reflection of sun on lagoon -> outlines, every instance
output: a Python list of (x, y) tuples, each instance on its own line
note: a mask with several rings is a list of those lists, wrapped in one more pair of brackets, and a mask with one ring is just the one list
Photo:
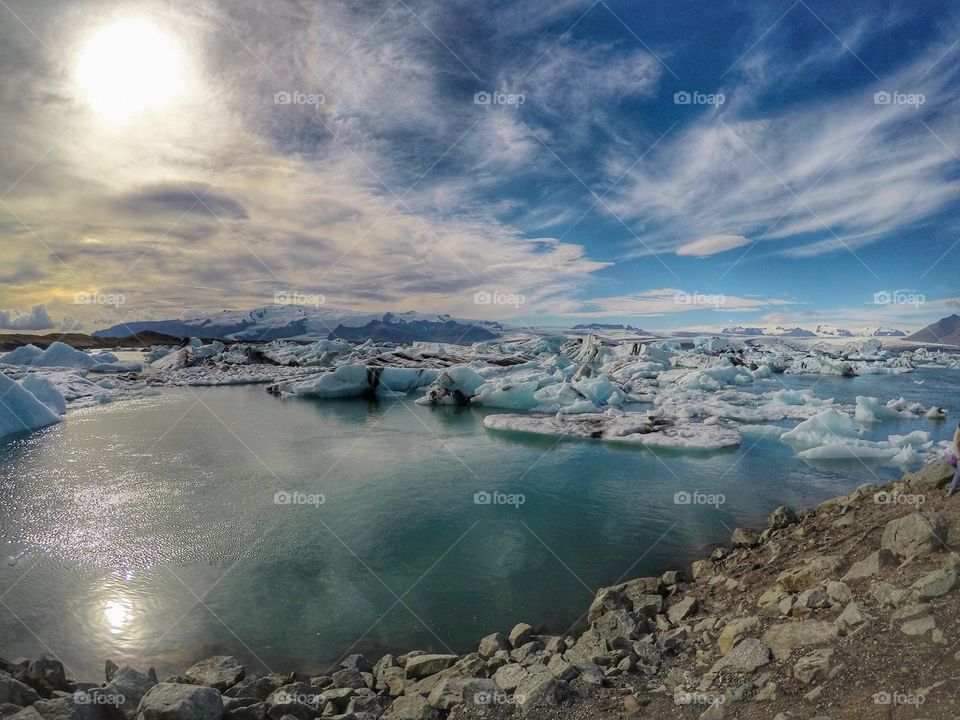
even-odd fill
[(103, 613), (106, 619), (112, 633), (117, 634), (124, 630), (132, 618), (132, 605), (128, 601), (116, 600), (108, 600), (105, 605)]

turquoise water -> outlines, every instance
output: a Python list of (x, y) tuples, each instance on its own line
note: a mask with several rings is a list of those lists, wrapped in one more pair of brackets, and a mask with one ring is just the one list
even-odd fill
[[(758, 524), (777, 505), (807, 506), (866, 482), (896, 478), (896, 469), (851, 463), (815, 468), (801, 462), (778, 440), (746, 438), (741, 449), (707, 456), (659, 454), (589, 441), (528, 437), (485, 430), (480, 409), (416, 407), (412, 397), (372, 403), (288, 401), (269, 396), (260, 386), (169, 390), (156, 397), (73, 412), (63, 424), (0, 446), (0, 525), (6, 562), (0, 564), (0, 654), (10, 658), (53, 651), (80, 677), (100, 678), (104, 659), (153, 666), (171, 675), (202, 656), (225, 652), (243, 658), (251, 671), (321, 671), (347, 652), (468, 651), (482, 635), (526, 621), (556, 633), (577, 624), (597, 587), (683, 565), (741, 525)], [(811, 387), (817, 395), (851, 403), (857, 393), (948, 406), (951, 420), (886, 422), (872, 432), (877, 437), (926, 428), (938, 439), (949, 437), (960, 413), (958, 373), (922, 370), (910, 375), (845, 379), (786, 376), (756, 385), (756, 390)], [(677, 491), (723, 494), (719, 506), (674, 504)], [(323, 497), (323, 504), (275, 504), (275, 494), (286, 490)], [(522, 505), (475, 504), (478, 491), (523, 497)]]

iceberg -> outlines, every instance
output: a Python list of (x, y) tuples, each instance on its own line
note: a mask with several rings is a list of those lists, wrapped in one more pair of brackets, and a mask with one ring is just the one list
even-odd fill
[(60, 422), (59, 415), (42, 402), (31, 392), (20, 384), (0, 373), (0, 438), (23, 432), (36, 430)]

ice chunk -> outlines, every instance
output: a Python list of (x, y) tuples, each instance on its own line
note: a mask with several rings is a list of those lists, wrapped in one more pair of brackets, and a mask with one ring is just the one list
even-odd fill
[(114, 362), (99, 362), (90, 368), (90, 371), (94, 373), (103, 373), (105, 374), (114, 373), (138, 372), (142, 371), (142, 364), (134, 361), (118, 361)]
[(845, 439), (859, 438), (861, 431), (850, 416), (830, 408), (809, 419), (799, 423), (796, 427), (781, 435), (781, 440), (788, 443), (796, 449), (803, 450), (834, 443), (838, 438), (841, 442)]
[(40, 377), (34, 374), (30, 374), (19, 383), (45, 405), (58, 415), (64, 414), (66, 410), (66, 401), (63, 395), (52, 382), (48, 379)]
[(0, 437), (5, 437), (20, 432), (36, 430), (56, 423), (60, 421), (60, 417), (28, 390), (15, 381), (0, 373), (0, 427)]
[(42, 354), (43, 350), (32, 344), (28, 344), (16, 348), (0, 357), (0, 363), (15, 365), (31, 365), (35, 359)]
[[(66, 367), (89, 368), (98, 363), (91, 355), (76, 349), (65, 343), (57, 341), (53, 343), (45, 350), (29, 359), (29, 362), (22, 362), (18, 364), (25, 364), (37, 367)], [(24, 357), (34, 354), (26, 353)]]

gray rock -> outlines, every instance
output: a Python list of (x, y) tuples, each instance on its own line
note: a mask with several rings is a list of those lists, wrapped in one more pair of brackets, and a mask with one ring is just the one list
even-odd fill
[(776, 580), (779, 585), (788, 591), (797, 592), (832, 579), (842, 566), (843, 562), (841, 557), (836, 555), (814, 556), (803, 565), (783, 572), (778, 575)]
[(366, 717), (379, 718), (391, 705), (391, 698), (380, 695), (373, 694), (369, 695), (358, 695), (352, 698), (346, 708), (346, 714), (353, 714), (360, 717)]
[(430, 705), (426, 697), (418, 694), (400, 696), (394, 700), (391, 706), (382, 717), (382, 720), (439, 720), (442, 716), (438, 709)]
[(832, 602), (844, 604), (850, 602), (853, 598), (853, 594), (849, 587), (844, 582), (831, 580), (827, 582), (825, 590), (828, 597)]
[(267, 720), (267, 706), (265, 702), (257, 702), (249, 705), (245, 705), (231, 708), (225, 712), (225, 720)]
[(758, 533), (752, 530), (738, 527), (733, 532), (731, 538), (731, 545), (735, 548), (752, 548), (756, 546), (760, 543), (760, 538)]
[(799, 593), (794, 604), (793, 609), (795, 615), (799, 607), (807, 611), (811, 610), (824, 608), (830, 606), (830, 601), (824, 589), (819, 587), (809, 589)]
[(108, 683), (112, 678), (117, 669), (119, 669), (119, 666), (111, 660), (107, 659), (105, 663), (105, 678)]
[(780, 506), (773, 511), (768, 518), (768, 527), (772, 529), (782, 529), (797, 522), (798, 518), (797, 514), (787, 506)]
[(64, 667), (61, 661), (48, 654), (43, 654), (37, 659), (30, 663), (28, 672), (43, 679), (55, 690), (66, 690), (67, 687)]
[(519, 623), (510, 631), (508, 638), (511, 647), (517, 648), (532, 640), (534, 635), (534, 630), (532, 626), (526, 623)]
[(607, 643), (602, 639), (594, 629), (590, 628), (584, 632), (573, 646), (567, 649), (563, 656), (572, 664), (589, 663), (596, 663), (608, 657)]
[(844, 609), (834, 622), (843, 633), (848, 634), (868, 620), (860, 607), (857, 602), (850, 602)]
[(506, 650), (510, 649), (509, 639), (501, 633), (496, 632), (482, 638), (478, 646), (478, 654), (484, 658), (490, 658), (499, 650)]
[(372, 673), (374, 668), (372, 664), (361, 654), (353, 654), (345, 658), (341, 665), (342, 668), (349, 669), (353, 669), (363, 673), (363, 672)]
[(264, 701), (279, 688), (292, 682), (292, 677), (272, 673), (261, 677), (246, 677), (235, 685), (226, 690), (223, 694), (229, 697), (249, 697)]
[(32, 706), (46, 720), (107, 720), (107, 711), (105, 706), (93, 704), (85, 693), (79, 693), (77, 698), (72, 696), (49, 699), (41, 699)]
[(30, 705), (40, 699), (39, 694), (31, 687), (10, 676), (0, 676), (0, 703), (9, 703), (23, 707)]
[(670, 607), (666, 613), (671, 623), (678, 624), (696, 612), (698, 607), (698, 602), (695, 596), (688, 595)]
[(908, 472), (903, 476), (903, 480), (910, 488), (920, 491), (932, 491), (946, 486), (952, 479), (955, 469), (947, 460), (928, 464), (916, 472)]
[(881, 540), (881, 547), (888, 549), (895, 554), (909, 559), (935, 552), (945, 545), (948, 537), (948, 526), (943, 516), (935, 512), (916, 512), (886, 523)]
[(833, 623), (825, 621), (808, 620), (797, 622), (789, 622), (776, 625), (768, 629), (761, 638), (763, 643), (770, 648), (776, 660), (782, 660), (788, 657), (794, 648), (830, 643), (839, 636), (839, 630)]
[(592, 623), (607, 612), (618, 610), (632, 611), (633, 607), (632, 601), (623, 593), (618, 589), (610, 587), (600, 589), (589, 607), (587, 617), (587, 622)]
[(498, 688), (493, 680), (485, 678), (466, 678), (458, 677), (443, 679), (435, 686), (429, 695), (428, 700), (431, 705), (442, 710), (448, 710), (455, 705), (463, 703), (472, 704), (479, 704), (475, 701), (478, 697), (481, 701), (497, 692)]
[(495, 672), (493, 676), (493, 680), (498, 687), (506, 692), (513, 692), (517, 687), (529, 674), (526, 669), (517, 664), (510, 664), (502, 667)]
[(425, 654), (414, 657), (408, 660), (405, 667), (408, 677), (418, 679), (426, 677), (450, 668), (455, 663), (459, 660), (458, 656), (445, 654)]
[(687, 640), (689, 636), (689, 631), (688, 626), (682, 626), (665, 632), (658, 637), (657, 642), (658, 648), (665, 652), (669, 652), (680, 648)]
[(579, 670), (575, 666), (564, 659), (561, 655), (557, 654), (552, 656), (547, 664), (547, 669), (552, 675), (558, 679), (563, 680), (568, 682), (575, 678), (579, 674)]
[(160, 683), (153, 686), (142, 699), (139, 705), (137, 715), (138, 720), (221, 720), (224, 711), (220, 694), (214, 688), (178, 684)]
[(802, 683), (808, 685), (814, 682), (827, 679), (830, 667), (830, 659), (834, 651), (829, 648), (822, 648), (800, 658), (794, 665), (792, 671), (794, 677)]
[(744, 618), (740, 618), (732, 620), (725, 625), (718, 638), (717, 642), (718, 648), (721, 654), (725, 655), (731, 651), (741, 640), (758, 629), (760, 625), (760, 619), (756, 616), (749, 616)]
[(20, 712), (23, 708), (18, 705), (10, 703), (0, 703), (0, 718), (3, 718), (14, 715)]
[(893, 607), (899, 607), (907, 603), (910, 599), (911, 595), (910, 591), (896, 587), (887, 582), (880, 581), (872, 583), (869, 590), (870, 595), (882, 605)]
[(901, 632), (907, 635), (914, 636), (922, 635), (931, 630), (935, 629), (936, 625), (935, 618), (931, 615), (926, 616), (905, 622), (901, 627)]
[(751, 673), (760, 667), (769, 664), (771, 657), (771, 648), (755, 638), (745, 638), (732, 651), (718, 660), (711, 669), (711, 673), (727, 672), (736, 674)]
[(33, 707), (31, 706), (24, 708), (15, 714), (8, 716), (12, 720), (44, 720), (43, 716)]
[(516, 689), (514, 695), (516, 702), (523, 712), (528, 712), (534, 708), (556, 706), (563, 702), (569, 695), (569, 687), (567, 683), (554, 677), (548, 673), (532, 673), (520, 683)]
[(135, 718), (140, 702), (150, 689), (157, 684), (156, 674), (152, 670), (147, 674), (141, 673), (128, 665), (119, 668), (112, 674), (112, 678), (105, 687), (87, 691), (96, 703), (109, 707), (115, 707), (127, 718)]
[(191, 684), (213, 687), (222, 692), (242, 680), (245, 674), (245, 667), (233, 656), (213, 656), (190, 667), (184, 674), (184, 678)]
[(604, 641), (611, 648), (621, 639), (627, 641), (635, 639), (643, 626), (630, 614), (623, 610), (607, 612), (595, 621), (591, 627), (598, 638)]
[(868, 555), (866, 558), (853, 564), (849, 571), (842, 578), (843, 582), (853, 582), (874, 577), (881, 569), (889, 567), (894, 567), (897, 563), (895, 555), (889, 549), (882, 549)]
[(911, 587), (918, 599), (923, 600), (927, 600), (944, 595), (955, 587), (957, 583), (957, 574), (955, 570), (951, 569), (939, 569), (931, 572), (918, 579)]

